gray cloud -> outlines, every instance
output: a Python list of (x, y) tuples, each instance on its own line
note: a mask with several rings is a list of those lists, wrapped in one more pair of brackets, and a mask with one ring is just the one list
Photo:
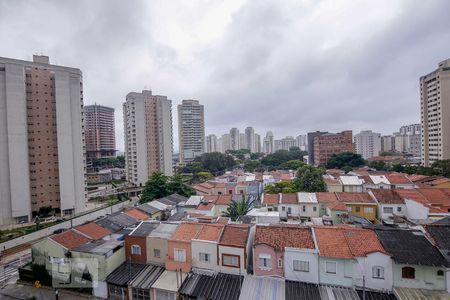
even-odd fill
[[(220, 134), (232, 127), (254, 126), (260, 134), (272, 129), (276, 136), (303, 134), (311, 130), (326, 130), (330, 131), (372, 129), (386, 134), (397, 130), (400, 125), (419, 122), (419, 100), (418, 81), (420, 76), (434, 69), (439, 61), (450, 57), (448, 48), (450, 20), (447, 15), (450, 10), (450, 1), (337, 1), (333, 0), (313, 1), (247, 1), (243, 4), (191, 2), (139, 1), (19, 1), (0, 1), (0, 56), (28, 59), (35, 52), (47, 53), (55, 63), (77, 67), (83, 70), (86, 103), (99, 103), (116, 107), (118, 147), (123, 148), (121, 104), (128, 92), (141, 90), (146, 87), (173, 100), (174, 114), (176, 118), (176, 105), (185, 98), (199, 99), (206, 107), (207, 132)], [(176, 119), (174, 119), (174, 133), (176, 137)]]

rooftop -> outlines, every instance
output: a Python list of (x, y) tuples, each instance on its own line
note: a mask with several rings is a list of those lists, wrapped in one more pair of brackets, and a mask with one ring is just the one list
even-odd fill
[(136, 288), (142, 289), (149, 290), (156, 281), (161, 275), (164, 271), (163, 267), (150, 264), (147, 264), (143, 270), (130, 282), (131, 287)]
[(88, 253), (99, 255), (107, 255), (108, 253), (112, 253), (123, 247), (123, 241), (113, 240), (103, 241), (105, 240), (96, 240), (98, 241), (93, 241), (89, 243), (84, 244), (72, 250), (73, 251), (79, 252)]
[(124, 262), (117, 268), (111, 273), (107, 276), (106, 281), (108, 284), (125, 287), (129, 284), (129, 282), (135, 278), (146, 268), (146, 264), (140, 264), (128, 262)]
[(229, 205), (231, 203), (232, 199), (232, 195), (226, 194), (228, 195), (219, 195), (217, 199), (215, 204), (218, 205)]
[(404, 200), (396, 193), (392, 190), (382, 189), (372, 189), (371, 192), (374, 196), (377, 201), (382, 204), (404, 204)]
[(340, 176), (339, 178), (343, 185), (361, 185), (365, 182), (357, 176)]
[(193, 299), (237, 300), (239, 299), (239, 297), (243, 280), (243, 276), (220, 273), (213, 276), (189, 273), (178, 292), (182, 295), (185, 295)]
[(131, 208), (133, 209), (128, 209), (124, 211), (124, 213), (133, 218), (139, 221), (141, 221), (149, 219), (149, 216), (145, 213), (142, 211), (135, 208)]
[(219, 240), (223, 231), (224, 227), (224, 225), (220, 224), (205, 224), (195, 239), (198, 240), (215, 242), (219, 242)]
[(175, 232), (172, 237), (171, 240), (180, 241), (191, 242), (192, 239), (196, 238), (203, 226), (202, 224), (185, 223), (181, 224), (180, 224)]
[(228, 224), (230, 225), (225, 226), (220, 242), (220, 245), (229, 246), (241, 247), (245, 247), (247, 243), (248, 236), (250, 231), (250, 226), (248, 225)]
[(149, 235), (149, 237), (159, 238), (166, 239), (170, 239), (178, 227), (180, 225), (176, 224), (166, 223), (160, 223), (157, 228), (152, 231)]
[(314, 204), (318, 203), (317, 197), (315, 193), (298, 192), (298, 199), (299, 203), (309, 203)]
[(406, 175), (402, 174), (394, 174), (390, 173), (392, 174), (387, 174), (386, 176), (390, 183), (394, 185), (404, 184), (408, 184), (412, 185), (413, 184), (412, 182)]
[(279, 203), (279, 194), (264, 194), (263, 197), (264, 197), (263, 202), (263, 204), (272, 205), (280, 204)]
[(242, 286), (240, 295), (239, 300), (285, 300), (285, 280), (278, 278), (247, 275), (244, 279)]
[(89, 223), (84, 224), (77, 227), (75, 229), (85, 235), (94, 240), (97, 240), (102, 238), (112, 233), (108, 229), (104, 228), (93, 222), (89, 222)]
[(281, 200), (280, 198), (280, 203), (285, 204), (298, 204), (298, 197), (297, 193), (282, 193), (281, 195), (280, 193)]
[(372, 199), (368, 193), (344, 192), (336, 192), (336, 195), (339, 201), (346, 203), (359, 203), (376, 204), (374, 200)]
[(131, 236), (144, 237), (148, 236), (148, 235), (160, 225), (159, 222), (141, 222), (129, 235)]
[(272, 247), (278, 251), (282, 251), (285, 247), (289, 247), (307, 249), (314, 249), (315, 247), (310, 227), (291, 226), (285, 225), (271, 225), (269, 226), (257, 226), (255, 236), (254, 245), (265, 244)]
[(75, 230), (71, 229), (72, 230), (65, 231), (59, 234), (54, 235), (49, 238), (51, 239), (59, 244), (68, 250), (71, 250), (84, 244), (89, 242), (91, 240), (90, 239)]

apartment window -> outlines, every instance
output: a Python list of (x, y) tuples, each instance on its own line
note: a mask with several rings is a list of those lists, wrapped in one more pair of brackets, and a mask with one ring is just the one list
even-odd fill
[(262, 268), (270, 268), (272, 267), (271, 262), (271, 256), (266, 254), (260, 254), (259, 257), (259, 267)]
[(307, 261), (293, 260), (293, 270), (296, 271), (305, 272), (309, 272), (309, 262)]
[(291, 214), (292, 212), (292, 208), (290, 207), (288, 207), (288, 214)]
[(317, 207), (315, 205), (313, 208), (314, 213), (315, 212), (317, 211)]
[(337, 273), (337, 263), (335, 262), (328, 262), (328, 260), (325, 264), (326, 273), (335, 274)]
[(393, 208), (391, 207), (383, 207), (383, 213), (387, 213), (392, 214), (393, 212)]
[(160, 258), (160, 249), (154, 249), (153, 253), (154, 251), (154, 257)]
[(239, 256), (235, 255), (230, 255), (222, 254), (222, 264), (223, 266), (234, 267), (240, 267)]
[(210, 262), (210, 254), (208, 253), (199, 253), (199, 261), (204, 262)]
[(402, 270), (402, 278), (409, 279), (414, 279), (415, 277), (415, 269), (412, 267), (403, 267)]
[(384, 268), (380, 266), (374, 266), (372, 269), (372, 277), (376, 279), (384, 279)]
[(175, 248), (174, 251), (174, 260), (180, 262), (185, 262), (186, 260), (186, 251), (183, 249), (179, 249)]
[(284, 212), (286, 208), (284, 207), (286, 206), (283, 206), (281, 207), (283, 212)]
[(305, 212), (306, 212), (306, 206), (304, 204), (302, 207), (302, 211)]
[(131, 248), (131, 254), (134, 255), (141, 255), (141, 247), (138, 245), (132, 245)]

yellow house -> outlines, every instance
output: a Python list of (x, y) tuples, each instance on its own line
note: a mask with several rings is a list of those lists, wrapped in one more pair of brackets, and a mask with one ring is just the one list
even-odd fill
[(377, 219), (377, 203), (372, 199), (368, 193), (357, 193), (343, 192), (335, 193), (339, 201), (345, 204), (348, 208), (348, 212), (356, 216), (365, 218), (372, 222)]

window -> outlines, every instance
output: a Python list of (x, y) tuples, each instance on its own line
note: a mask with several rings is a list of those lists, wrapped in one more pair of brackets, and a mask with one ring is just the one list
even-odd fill
[(336, 274), (338, 272), (336, 272), (337, 267), (337, 263), (335, 262), (326, 262), (325, 264), (326, 273)]
[(281, 258), (279, 258), (277, 262), (278, 264), (277, 263), (278, 267), (278, 268), (282, 268), (283, 266), (283, 262)]
[(134, 288), (132, 290), (132, 300), (150, 300), (150, 290), (147, 290)]
[(234, 267), (240, 267), (239, 256), (235, 255), (230, 255), (222, 254), (222, 264), (223, 266)]
[(271, 259), (270, 255), (262, 254), (260, 254), (259, 257), (259, 267), (262, 268), (269, 268), (269, 270), (272, 266), (271, 263)]
[(358, 205), (356, 208), (355, 206), (355, 211), (358, 212), (360, 212), (360, 208)]
[(302, 207), (302, 211), (305, 212), (306, 212), (306, 206), (304, 204)]
[(296, 271), (305, 272), (309, 272), (309, 262), (307, 261), (293, 260), (293, 270)]
[(186, 260), (186, 251), (183, 249), (179, 249), (175, 248), (174, 251), (174, 260), (180, 262), (185, 262)]
[(176, 294), (173, 292), (166, 291), (157, 289), (155, 289), (155, 299), (162, 300), (175, 300)]
[(153, 253), (154, 251), (154, 257), (160, 258), (160, 249), (154, 249)]
[(437, 272), (437, 276), (444, 276), (444, 271), (442, 270), (438, 270)]
[(315, 212), (317, 211), (317, 207), (315, 205), (313, 208), (314, 213)]
[(397, 207), (397, 212), (401, 212), (402, 211), (402, 207), (398, 206), (400, 207)]
[(364, 210), (365, 213), (373, 213), (373, 208), (371, 207), (365, 207)]
[(383, 213), (387, 213), (392, 214), (393, 212), (393, 207), (383, 207)]
[(281, 207), (283, 212), (285, 211), (285, 206), (283, 206)]
[(208, 253), (199, 253), (199, 261), (204, 262), (210, 262), (210, 254)]
[(292, 208), (290, 207), (288, 207), (288, 214), (291, 214), (292, 212)]
[(134, 255), (141, 255), (141, 247), (138, 245), (132, 245), (131, 248), (131, 254)]
[(372, 277), (378, 279), (384, 279), (384, 268), (380, 266), (374, 266), (372, 269)]
[(414, 279), (415, 277), (415, 269), (411, 267), (403, 267), (402, 270), (402, 278), (409, 279)]

